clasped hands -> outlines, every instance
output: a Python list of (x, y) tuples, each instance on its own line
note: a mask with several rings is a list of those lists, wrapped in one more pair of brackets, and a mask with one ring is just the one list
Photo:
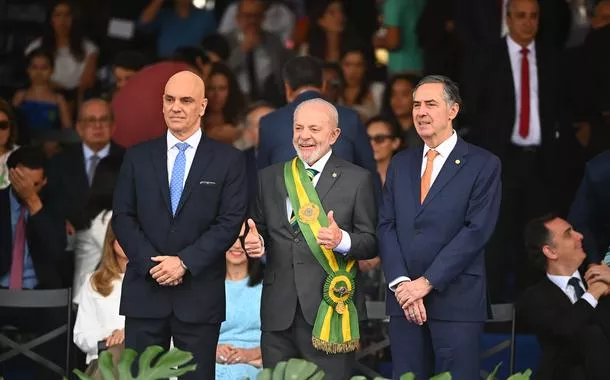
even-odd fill
[(422, 299), (433, 289), (423, 276), (413, 281), (404, 281), (398, 285), (395, 291), (395, 297), (402, 308), (408, 321), (422, 326), (427, 320), (426, 310)]
[(216, 357), (216, 362), (220, 364), (232, 364), (243, 363), (258, 366), (258, 362), (256, 353), (254, 349), (237, 348), (229, 344), (218, 344), (217, 348)]
[(183, 281), (183, 277), (186, 272), (181, 260), (178, 256), (155, 256), (150, 259), (158, 264), (152, 268), (149, 272), (155, 281), (156, 280), (159, 285), (166, 286), (175, 286), (181, 284)]
[(604, 264), (591, 264), (588, 268), (584, 276), (584, 278), (587, 283), (590, 292), (594, 292), (593, 288), (596, 286), (600, 286), (605, 285), (606, 288), (602, 287), (603, 291), (601, 295), (605, 296), (610, 294), (610, 267)]

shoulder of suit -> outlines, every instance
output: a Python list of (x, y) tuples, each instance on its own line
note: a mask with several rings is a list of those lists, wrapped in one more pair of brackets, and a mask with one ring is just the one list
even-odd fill
[(495, 155), (489, 151), (476, 145), (474, 145), (464, 141), (465, 144), (467, 144), (468, 150), (468, 155), (469, 155), (482, 158), (484, 160), (488, 160), (492, 159), (500, 161), (499, 160), (499, 158)]
[(606, 169), (610, 167), (610, 150), (604, 152), (599, 154), (588, 161), (587, 166), (589, 170), (593, 170)]

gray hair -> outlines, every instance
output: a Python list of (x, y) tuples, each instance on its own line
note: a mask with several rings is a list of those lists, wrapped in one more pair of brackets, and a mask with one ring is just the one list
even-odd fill
[(79, 108), (78, 115), (78, 119), (76, 119), (80, 121), (82, 119), (84, 111), (90, 104), (97, 103), (101, 103), (105, 105), (107, 107), (109, 114), (110, 119), (114, 121), (114, 115), (113, 110), (109, 102), (101, 98), (92, 98), (83, 102)]
[(454, 81), (447, 77), (442, 75), (428, 75), (421, 79), (417, 84), (413, 90), (413, 97), (418, 88), (424, 84), (435, 83), (439, 83), (443, 85), (443, 92), (442, 96), (446, 103), (450, 107), (456, 104), (461, 105), (462, 101), (459, 91), (459, 87)]
[(295, 118), (300, 109), (308, 105), (321, 105), (327, 109), (327, 113), (333, 124), (335, 128), (339, 128), (339, 117), (338, 112), (335, 106), (331, 103), (321, 98), (315, 98), (303, 102), (298, 105), (295, 110), (293, 116)]

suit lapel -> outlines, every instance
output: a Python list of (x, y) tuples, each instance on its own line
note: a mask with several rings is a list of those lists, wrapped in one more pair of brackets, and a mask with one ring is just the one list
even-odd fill
[(85, 161), (85, 158), (83, 150), (83, 145), (82, 143), (75, 146), (75, 150), (74, 154), (76, 158), (74, 162), (75, 168), (75, 173), (78, 173), (76, 180), (81, 182), (81, 187), (79, 188), (84, 188), (89, 189), (90, 187), (89, 180), (87, 174), (88, 165), (89, 163)]
[(205, 135), (202, 135), (202, 137), (191, 166), (188, 175), (176, 212), (177, 215), (188, 199), (195, 185), (199, 185), (199, 181), (206, 167), (212, 162), (214, 155), (214, 150)]
[(169, 182), (167, 170), (167, 141), (164, 134), (164, 136), (156, 140), (155, 146), (151, 154), (152, 155), (151, 160), (154, 166), (154, 170), (156, 174), (159, 187), (164, 202), (170, 215), (171, 215), (171, 206), (169, 192)]
[(419, 209), (420, 205), (421, 183), (421, 169), (423, 157), (423, 145), (414, 149), (416, 149), (415, 157), (411, 160), (409, 170), (411, 185), (412, 192), (414, 201), (414, 207)]
[(317, 183), (315, 188), (317, 193), (320, 200), (324, 199), (339, 177), (341, 173), (340, 169), (340, 165), (337, 158), (333, 152), (330, 157), (323, 170)]
[(279, 212), (278, 211), (279, 216), (283, 223), (285, 228), (292, 233), (294, 232), (287, 216), (287, 208), (286, 199), (288, 198), (288, 194), (286, 188), (284, 176), (284, 165), (279, 165), (275, 183), (276, 189), (280, 197), (278, 198), (278, 202), (276, 202)]
[(457, 143), (456, 145), (445, 162), (437, 177), (434, 181), (423, 203), (420, 208), (419, 212), (426, 207), (443, 188), (457, 173), (466, 163), (467, 159), (464, 157), (467, 155), (468, 149), (466, 143), (458, 137)]
[(564, 292), (545, 275), (544, 281), (548, 290), (548, 296), (556, 299), (559, 304), (563, 304), (562, 306), (568, 307), (572, 306), (571, 300), (569, 298)]

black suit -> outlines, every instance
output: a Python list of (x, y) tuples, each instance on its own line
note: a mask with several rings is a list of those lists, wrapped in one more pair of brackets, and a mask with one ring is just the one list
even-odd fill
[[(157, 344), (168, 348), (171, 335), (177, 347), (192, 352), (198, 365), (197, 371), (186, 376), (187, 379), (212, 379), (214, 375), (215, 352), (220, 324), (225, 318), (225, 252), (235, 242), (247, 212), (247, 191), (245, 165), (242, 152), (203, 136), (196, 150), (175, 215), (172, 215), (167, 166), (167, 141), (165, 136), (136, 145), (126, 153), (115, 191), (112, 225), (118, 239), (129, 259), (123, 285), (120, 313), (126, 316), (126, 346), (141, 352), (149, 345)], [(155, 264), (150, 258), (159, 255), (177, 255), (188, 268), (179, 286), (160, 286), (148, 273)]]
[[(284, 163), (273, 165), (259, 172), (259, 186), (256, 205), (252, 213), (258, 229), (265, 240), (266, 256), (266, 269), (264, 278), (261, 308), (262, 344), (264, 367), (273, 367), (280, 361), (295, 357), (301, 357), (314, 362), (324, 370), (328, 379), (344, 379), (348, 377), (353, 363), (353, 354), (327, 354), (312, 347), (312, 331), (318, 309), (322, 300), (322, 291), (327, 274), (313, 255), (300, 231), (295, 234), (289, 222), (286, 201), (288, 197), (283, 175)], [(375, 230), (377, 213), (372, 175), (366, 170), (345, 161), (332, 153), (321, 174), (315, 188), (326, 214), (333, 209), (336, 222), (351, 237), (351, 248), (347, 254), (349, 258), (360, 260), (373, 258), (376, 254)], [(360, 319), (366, 319), (363, 291), (358, 288), (359, 274), (354, 298)]]
[[(78, 230), (85, 228), (86, 217), (82, 214), (88, 198), (90, 187), (87, 175), (87, 169), (88, 163), (85, 163), (82, 143), (67, 146), (64, 151), (58, 154), (49, 165), (49, 181), (50, 191), (54, 192), (56, 196), (61, 197), (62, 206), (62, 212), (65, 213), (66, 219)], [(109, 156), (122, 156), (125, 149), (111, 141)]]
[[(528, 220), (556, 208), (565, 201), (562, 192), (565, 187), (565, 168), (559, 161), (559, 148), (568, 149), (574, 155), (577, 149), (574, 145), (573, 134), (562, 127), (560, 120), (559, 77), (555, 69), (555, 56), (538, 43), (535, 47), (538, 84), (538, 108), (540, 124), (540, 145), (525, 149), (512, 143), (511, 138), (517, 119), (515, 88), (507, 41), (505, 37), (477, 57), (477, 64), (472, 67), (473, 73), (471, 81), (472, 86), (465, 96), (466, 107), (473, 122), (472, 139), (480, 146), (497, 155), (502, 160), (502, 203), (498, 224), (487, 250), (488, 278), (492, 302), (498, 302), (513, 298), (506, 291), (506, 276), (511, 267), (517, 272), (517, 292), (537, 282), (539, 276), (529, 269), (522, 243), (522, 228)], [(530, 87), (532, 96), (536, 95)]]
[(524, 293), (518, 303), (517, 315), (538, 338), (542, 351), (542, 355), (537, 374), (538, 380), (584, 380), (607, 379), (607, 355), (610, 349), (610, 298), (601, 298), (595, 310), (588, 302), (582, 298), (573, 305), (565, 293), (546, 277), (542, 281)]

